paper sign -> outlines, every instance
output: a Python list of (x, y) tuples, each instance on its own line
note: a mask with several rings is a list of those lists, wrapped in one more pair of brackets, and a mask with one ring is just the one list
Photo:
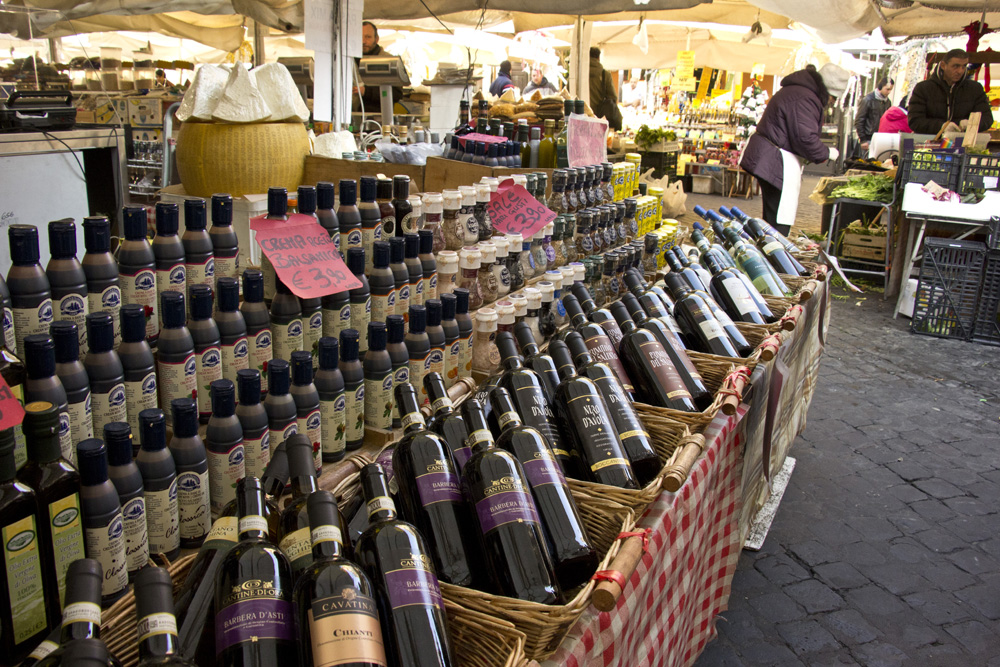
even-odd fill
[(588, 117), (582, 114), (572, 114), (568, 121), (567, 152), (569, 167), (579, 167), (604, 163), (607, 158), (607, 145), (606, 141), (608, 126), (608, 121), (601, 119)]
[(489, 135), (478, 133), (469, 133), (471, 134), (462, 135), (458, 137), (461, 145), (464, 147), (466, 141), (483, 142), (487, 144), (496, 143), (503, 143), (507, 141), (506, 137), (500, 137), (493, 135)]
[(25, 413), (23, 407), (18, 399), (2, 377), (0, 377), (0, 430), (4, 430), (12, 428), (22, 423)]
[(520, 234), (526, 239), (535, 234), (556, 218), (556, 214), (538, 201), (521, 185), (514, 185), (512, 180), (508, 179), (502, 182), (498, 188), (497, 192), (493, 193), (487, 207), (494, 229), (504, 234)]
[(275, 268), (277, 275), (293, 294), (301, 298), (316, 298), (361, 287), (361, 283), (347, 267), (329, 234), (313, 217), (300, 214), (292, 214), (287, 221), (270, 220), (263, 216), (251, 219), (251, 228), (256, 232), (256, 242)]
[(678, 51), (677, 59), (675, 68), (676, 74), (676, 79), (673, 83), (672, 88), (679, 90), (690, 92), (697, 90), (697, 82), (694, 77), (695, 51)]

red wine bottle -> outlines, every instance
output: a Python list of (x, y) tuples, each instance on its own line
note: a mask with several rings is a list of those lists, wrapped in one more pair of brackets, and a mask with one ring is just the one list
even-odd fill
[(444, 380), (440, 373), (428, 373), (424, 378), (424, 385), (428, 395), (433, 413), (432, 419), (428, 424), (428, 428), (443, 438), (448, 445), (459, 474), (472, 452), (466, 444), (468, 429), (461, 414), (454, 409), (452, 401), (447, 392)]
[[(664, 253), (667, 266), (671, 269), (669, 273), (679, 276), (690, 289), (695, 290), (708, 291), (708, 287), (692, 268), (684, 267), (677, 255), (673, 253), (672, 249), (667, 249)], [(677, 295), (672, 293), (675, 300), (676, 305)]]
[(423, 667), (451, 667), (458, 664), (453, 655), (447, 628), (445, 610), (433, 559), (416, 527), (397, 518), (395, 505), (390, 497), (384, 472), (379, 463), (365, 465), (361, 472), (361, 483), (366, 503), (369, 525), (357, 542), (354, 558), (373, 582), (388, 662), (392, 665), (419, 665)]
[(294, 576), (312, 562), (312, 548), (306, 502), (310, 494), (318, 489), (313, 458), (314, 452), (309, 438), (300, 432), (289, 437), (285, 442), (291, 483), (291, 498), (281, 513), (278, 546), (290, 562)]
[(536, 372), (542, 381), (547, 401), (551, 403), (555, 394), (555, 390), (559, 383), (558, 374), (551, 356), (541, 353), (532, 333), (531, 328), (526, 322), (520, 322), (515, 325), (514, 334), (526, 367)]
[(571, 288), (571, 293), (575, 296), (588, 320), (601, 326), (605, 331), (616, 349), (620, 341), (622, 334), (615, 320), (607, 309), (597, 307), (587, 287), (582, 283), (574, 283)]
[(415, 525), (426, 540), (440, 580), (459, 586), (473, 586), (476, 581), (475, 564), (480, 558), (477, 542), (467, 529), (471, 522), (470, 509), (463, 499), (457, 469), (447, 443), (437, 434), (427, 430), (420, 408), (420, 402), (414, 386), (408, 383), (395, 387), (394, 391), (403, 429), (403, 438), (395, 445), (392, 457), (393, 470), (398, 486), (398, 495), (403, 517)]
[(528, 479), (514, 454), (497, 448), (486, 426), (486, 417), (477, 401), (470, 399), (462, 405), (473, 432), (486, 434), (473, 445), (473, 454), (467, 463), (462, 476), (463, 490), (475, 508), (476, 522), (481, 539), (491, 582), (495, 591), (506, 596), (542, 604), (557, 604), (563, 601)]
[(665, 324), (676, 330), (678, 327), (672, 315), (674, 303), (672, 298), (665, 302), (661, 296), (651, 289), (647, 288), (640, 272), (631, 267), (625, 274), (624, 280), (629, 291), (638, 301), (649, 316), (653, 318), (662, 318)]
[(692, 289), (678, 274), (668, 273), (665, 279), (666, 286), (676, 298), (674, 313), (684, 329), (691, 344), (700, 351), (726, 357), (738, 357), (743, 356), (734, 344), (727, 331), (716, 318), (706, 300)]
[(757, 324), (766, 324), (766, 319), (755, 303), (744, 284), (735, 273), (733, 269), (725, 269), (713, 255), (705, 255), (705, 265), (712, 274), (712, 278), (710, 284), (711, 294), (733, 320)]
[(795, 276), (808, 276), (809, 272), (786, 250), (782, 243), (764, 230), (758, 221), (752, 218), (744, 220), (744, 228), (754, 240), (755, 244), (765, 256), (776, 271), (783, 274)]
[(634, 387), (617, 353), (617, 348), (612, 343), (602, 328), (589, 322), (583, 312), (576, 298), (572, 295), (567, 295), (562, 297), (564, 306), (574, 328), (583, 338), (592, 355), (598, 360), (608, 365), (618, 376), (624, 389), (631, 399)]
[(594, 573), (598, 564), (598, 556), (587, 535), (586, 529), (579, 515), (576, 504), (563, 474), (543, 437), (536, 429), (524, 425), (514, 408), (510, 395), (506, 390), (499, 388), (493, 391), (493, 408), (504, 428), (495, 446), (515, 455), (524, 470), (540, 519), (559, 584), (566, 591), (587, 582)]

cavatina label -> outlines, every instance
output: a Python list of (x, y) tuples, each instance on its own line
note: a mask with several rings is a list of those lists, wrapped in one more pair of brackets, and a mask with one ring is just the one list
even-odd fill
[(199, 413), (204, 416), (212, 414), (211, 395), (211, 383), (216, 380), (221, 380), (223, 376), (222, 359), (222, 351), (221, 346), (211, 346), (196, 353), (197, 398)]
[(547, 484), (565, 486), (566, 482), (564, 475), (558, 463), (550, 451), (539, 451), (533, 453), (533, 458), (521, 463), (530, 486), (536, 488)]
[(486, 533), (509, 523), (539, 523), (537, 511), (529, 491), (520, 480), (509, 476), (493, 480), (483, 491), (483, 498), (474, 503), (482, 532)]
[(138, 496), (127, 501), (122, 508), (122, 514), (124, 525), (125, 549), (126, 567), (129, 572), (135, 572), (148, 564), (149, 554), (144, 496)]
[(126, 568), (126, 554), (124, 528), (121, 513), (116, 513), (107, 525), (94, 528), (85, 529), (85, 546), (88, 557), (98, 560), (103, 569), (102, 596), (108, 596), (113, 595), (125, 589), (128, 585), (128, 572)]
[(314, 667), (333, 667), (341, 665), (370, 664), (384, 667), (387, 663), (375, 600), (353, 587), (345, 587), (334, 595), (314, 599), (308, 613), (309, 632)]
[(167, 362), (162, 360), (158, 361), (158, 370), (159, 374), (158, 381), (162, 405), (170, 405), (171, 401), (178, 398), (193, 398), (196, 394), (197, 383), (195, 354), (193, 352), (181, 362)]
[(249, 350), (248, 339), (245, 337), (239, 337), (234, 343), (222, 345), (222, 361), (223, 377), (235, 383), (237, 378), (237, 371), (249, 368)]
[(92, 391), (91, 395), (92, 407), (92, 421), (95, 433), (103, 434), (105, 425), (114, 422), (127, 422), (127, 412), (125, 386), (124, 382), (113, 385), (109, 391), (105, 392)]
[(80, 352), (84, 353), (88, 349), (86, 337), (87, 333), (86, 317), (90, 311), (88, 295), (81, 295), (73, 293), (54, 301), (54, 320), (59, 321), (70, 321), (77, 325)]
[(459, 479), (451, 462), (443, 459), (439, 459), (426, 466), (426, 471), (416, 477), (416, 483), (421, 505), (425, 507), (436, 503), (447, 502), (462, 503), (463, 499)]
[(197, 540), (206, 535), (211, 527), (209, 474), (207, 470), (201, 473), (189, 471), (178, 474), (177, 479), (177, 493), (180, 539), (185, 540)]
[(242, 441), (233, 445), (228, 451), (220, 452), (207, 451), (209, 474), (211, 508), (213, 515), (219, 515), (229, 501), (234, 499), (236, 484), (244, 475), (244, 449)]
[(48, 512), (52, 537), (52, 548), (55, 559), (59, 597), (62, 601), (65, 596), (65, 577), (70, 563), (85, 556), (82, 520), (78, 494), (74, 493), (49, 504)]
[(273, 359), (272, 337), (269, 329), (263, 329), (248, 339), (250, 356), (250, 367), (259, 371), (261, 375), (261, 391), (266, 392), (268, 388), (267, 375), (267, 364)]
[(303, 348), (303, 340), (304, 336), (302, 319), (296, 318), (286, 324), (281, 324), (273, 322), (271, 325), (273, 337), (273, 352), (274, 358), (287, 360), (291, 359), (291, 353), (295, 351), (301, 351)]
[(20, 644), (47, 628), (41, 562), (41, 555), (34, 514), (2, 527), (2, 536), (4, 547), (4, 562), (8, 596), (10, 600), (9, 618), (12, 626), (13, 644)]
[(147, 531), (150, 551), (154, 554), (169, 553), (179, 548), (180, 541), (178, 518), (177, 484), (175, 479), (166, 490), (154, 491), (146, 490), (144, 495), (146, 503)]
[(381, 378), (373, 379), (366, 378), (364, 382), (365, 392), (364, 422), (367, 427), (384, 430), (390, 430), (392, 426), (392, 420), (394, 412), (393, 385), (393, 377), (391, 371), (387, 371)]
[(386, 590), (390, 605), (393, 610), (414, 606), (421, 607), (435, 607), (443, 612), (444, 606), (437, 578), (434, 573), (432, 560), (425, 554), (412, 554), (408, 557), (400, 559), (398, 568), (387, 571), (384, 575)]
[(360, 383), (353, 391), (353, 396), (350, 396), (347, 402), (346, 419), (347, 441), (356, 441), (363, 440), (364, 436), (365, 420), (365, 383)]
[(48, 334), (50, 326), (53, 320), (53, 305), (51, 299), (45, 299), (36, 306), (25, 308), (13, 308), (14, 329), (17, 335), (17, 357), (24, 359), (23, 341), (27, 336), (37, 334)]
[(245, 474), (259, 478), (263, 476), (264, 471), (270, 459), (270, 430), (266, 428), (263, 432), (255, 437), (244, 434)]
[(159, 323), (157, 313), (156, 279), (154, 270), (146, 269), (132, 275), (126, 274), (120, 274), (121, 282), (122, 298), (123, 304), (138, 304), (143, 306), (147, 316), (146, 327), (146, 334), (148, 338), (154, 338), (158, 336), (159, 330)]
[(139, 433), (139, 414), (142, 410), (157, 408), (157, 379), (155, 371), (151, 371), (139, 381), (131, 382), (127, 381), (124, 383), (128, 421), (133, 433)]
[(340, 392), (331, 400), (320, 400), (321, 426), (321, 440), (323, 453), (329, 456), (337, 456), (343, 453), (346, 447), (346, 400), (344, 392)]
[(263, 639), (273, 639), (294, 642), (296, 638), (293, 604), (288, 600), (289, 592), (275, 586), (274, 580), (258, 579), (248, 579), (235, 585), (224, 595), (215, 619), (216, 654), (221, 654), (228, 648), (244, 642), (256, 642)]

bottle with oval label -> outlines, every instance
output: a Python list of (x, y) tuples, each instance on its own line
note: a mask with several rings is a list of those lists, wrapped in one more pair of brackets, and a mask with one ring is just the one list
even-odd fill
[(387, 317), (396, 312), (396, 298), (397, 294), (393, 275), (389, 265), (390, 251), (389, 244), (382, 241), (374, 242), (373, 251), (374, 255), (373, 264), (368, 276), (371, 295), (371, 322), (385, 322)]
[(339, 192), (339, 206), (337, 212), (340, 230), (339, 247), (341, 254), (346, 258), (350, 248), (363, 248), (361, 213), (357, 204), (358, 186), (356, 181), (349, 179), (341, 179), (338, 184)]
[(157, 407), (158, 391), (156, 370), (154, 357), (145, 337), (145, 318), (141, 307), (130, 303), (121, 309), (122, 328), (122, 342), (118, 349), (124, 373), (127, 420), (133, 431), (138, 433), (139, 425), (138, 415), (141, 411)]
[(102, 605), (110, 605), (127, 592), (129, 580), (127, 566), (125, 529), (121, 507), (116, 489), (108, 477), (108, 460), (105, 445), (100, 439), (89, 439), (78, 443), (78, 453), (80, 465), (81, 487), (80, 491), (86, 554), (100, 563), (103, 570)]
[(236, 278), (219, 277), (216, 282), (218, 294), (218, 309), (215, 320), (219, 330), (222, 355), (222, 377), (236, 383), (237, 371), (249, 368), (249, 350), (246, 323), (238, 308), (239, 302), (239, 284)]
[(196, 400), (188, 398), (172, 400), (171, 407), (174, 433), (168, 445), (177, 470), (177, 494), (180, 540), (182, 548), (196, 548), (202, 545), (211, 527), (210, 483), (206, 447), (198, 432), (198, 410)]
[(419, 253), (418, 257), (420, 261), (422, 270), (422, 279), (421, 288), (425, 301), (429, 299), (434, 299), (438, 297), (438, 280), (436, 259), (433, 253), (433, 244), (434, 240), (432, 230), (427, 229), (423, 229), (418, 232), (419, 244)]
[[(370, 322), (369, 327), (369, 349), (363, 364), (365, 388), (365, 427), (385, 431), (391, 431), (394, 410), (392, 361), (386, 349), (387, 341), (386, 323), (382, 322)], [(413, 310), (417, 306), (411, 306), (411, 323)]]
[(359, 332), (359, 348), (361, 353), (367, 352), (368, 347), (367, 336), (368, 324), (371, 320), (371, 297), (369, 283), (364, 273), (365, 257), (364, 250), (360, 247), (347, 249), (347, 266), (355, 276), (361, 282), (361, 286), (349, 291), (351, 308), (350, 309), (351, 328)]
[(161, 405), (170, 405), (175, 398), (197, 398), (197, 369), (193, 339), (186, 325), (184, 295), (174, 292), (167, 292), (162, 297), (162, 308), (164, 316), (164, 328), (158, 341), (157, 358), (158, 382)]
[[(430, 361), (431, 349), (430, 342), (426, 329), (427, 312), (425, 307), (421, 305), (410, 305), (410, 314), (409, 331), (406, 335), (405, 341), (409, 357), (409, 381), (415, 388), (419, 387), (423, 392), (423, 379), (430, 367)], [(420, 399), (422, 404), (425, 396)]]
[(147, 318), (146, 327), (147, 336), (151, 344), (155, 343), (160, 329), (159, 307), (155, 275), (156, 263), (152, 248), (147, 238), (147, 219), (145, 207), (128, 206), (123, 209), (124, 240), (119, 247), (117, 257), (123, 304), (135, 303), (143, 306)]
[(71, 431), (71, 421), (66, 392), (55, 372), (55, 347), (52, 337), (42, 334), (27, 336), (24, 341), (26, 352), (25, 366), (26, 372), (26, 379), (23, 386), (24, 402), (45, 401), (54, 404), (59, 412), (60, 430), (60, 447), (64, 458), (73, 465), (77, 463), (73, 437)]
[(188, 325), (195, 347), (197, 390), (200, 420), (206, 424), (212, 412), (210, 387), (212, 382), (223, 377), (221, 336), (217, 324), (212, 316), (214, 299), (211, 288), (201, 283), (190, 287), (189, 291), (191, 302), (191, 315)]
[(391, 237), (388, 242), (390, 249), (390, 263), (389, 267), (393, 275), (396, 294), (395, 302), (396, 306), (394, 312), (404, 317), (404, 321), (409, 317), (410, 292), (409, 271), (405, 262), (405, 241), (403, 237)]
[(346, 442), (346, 402), (344, 380), (339, 368), (339, 340), (331, 337), (323, 337), (319, 343), (319, 367), (314, 379), (319, 396), (320, 406), (322, 459), (324, 463), (339, 461), (344, 457)]
[(450, 387), (457, 381), (461, 352), (462, 343), (459, 334), (459, 328), (455, 316), (457, 300), (454, 294), (444, 294), (440, 297), (442, 312), (441, 324), (445, 337), (443, 368), (443, 376), (446, 387)]
[(235, 388), (232, 382), (225, 380), (215, 380), (211, 386), (213, 413), (208, 423), (205, 440), (208, 462), (211, 507), (214, 518), (222, 513), (224, 507), (236, 497), (237, 482), (245, 477), (245, 453), (243, 441), (243, 431), (239, 420), (235, 414)]
[(229, 194), (213, 194), (211, 202), (212, 226), (208, 232), (213, 246), (214, 260), (214, 271), (216, 279), (221, 278), (230, 278), (238, 280), (240, 276), (240, 254), (238, 237), (232, 225), (233, 199)]
[[(431, 299), (425, 302), (426, 316), (426, 332), (430, 348), (424, 372), (425, 377), (432, 372), (443, 376), (445, 369), (446, 339), (442, 321), (443, 309), (442, 302), (437, 299)], [(427, 404), (429, 400), (425, 386), (421, 386), (419, 393), (422, 403)]]
[(306, 437), (312, 446), (313, 462), (317, 476), (321, 472), (322, 466), (321, 418), (320, 401), (318, 391), (313, 381), (312, 356), (305, 351), (292, 354), (292, 381), (290, 392), (296, 406), (296, 415), (297, 433)]
[[(115, 344), (120, 343), (119, 312), (122, 301), (122, 296), (117, 262), (110, 252), (110, 224), (107, 218), (102, 216), (86, 217), (83, 223), (84, 239), (86, 252), (81, 263), (87, 280), (89, 312), (105, 311), (111, 315), (115, 328)], [(78, 326), (78, 331), (85, 339), (85, 326)]]
[(92, 412), (93, 433), (103, 433), (104, 426), (109, 423), (128, 420), (124, 379), (124, 369), (117, 353), (113, 348), (113, 326), (107, 313), (101, 312), (88, 315), (88, 338), (90, 351), (84, 363), (90, 380)]
[(66, 394), (72, 442), (77, 442), (94, 436), (93, 427), (89, 377), (78, 357), (79, 338), (77, 334), (77, 326), (73, 323), (64, 321), (52, 324), (51, 330), (55, 351), (55, 371)]
[(364, 442), (365, 424), (365, 380), (363, 368), (359, 358), (359, 333), (353, 329), (347, 329), (341, 333), (340, 342), (340, 362), (339, 367), (343, 376), (345, 385), (345, 394), (347, 401), (345, 418), (346, 426), (346, 450), (352, 451), (360, 448)]
[[(159, 294), (168, 291), (176, 291), (187, 295), (187, 274), (185, 262), (185, 247), (178, 235), (179, 223), (179, 210), (176, 203), (157, 203), (156, 208), (156, 235), (151, 244), (156, 264), (156, 287)], [(162, 329), (162, 312), (158, 314)]]
[(240, 307), (240, 312), (246, 324), (249, 361), (249, 367), (260, 372), (262, 394), (266, 394), (268, 389), (267, 374), (267, 366), (273, 356), (273, 343), (270, 327), (270, 316), (263, 298), (263, 274), (257, 269), (246, 269), (243, 273), (243, 294), (244, 300)]
[(315, 367), (318, 345), (318, 340), (323, 336), (323, 320), (322, 301), (320, 297), (306, 299), (299, 298), (300, 307), (302, 311), (303, 333), (303, 350), (310, 353)]
[(204, 285), (214, 289), (215, 281), (215, 266), (214, 245), (207, 229), (207, 205), (203, 199), (189, 198), (184, 201), (185, 230), (181, 238), (185, 253), (186, 280), (189, 287), (195, 285)]
[(24, 339), (31, 334), (47, 334), (49, 327), (53, 320), (53, 309), (51, 288), (47, 277), (39, 262), (38, 232), (36, 227), (28, 225), (11, 225), (8, 229), (12, 265), (7, 277), (7, 284), (11, 295), (12, 309), (16, 347), (15, 353), (19, 358), (24, 359)]
[(264, 406), (268, 416), (270, 437), (270, 447), (275, 447), (293, 434), (297, 432), (297, 411), (294, 399), (290, 393), (291, 371), (289, 362), (282, 359), (276, 359), (270, 364), (271, 388), (264, 402)]
[(473, 323), (469, 311), (469, 294), (467, 289), (457, 287), (454, 291), (456, 298), (456, 313), (455, 317), (459, 332), (459, 356), (458, 377), (471, 377), (472, 373), (473, 339)]
[(423, 290), (423, 269), (422, 264), (419, 258), (419, 237), (415, 234), (408, 234), (404, 236), (404, 262), (407, 268), (408, 274), (408, 283), (410, 291), (410, 304), (424, 305), (425, 297)]
[(366, 265), (366, 275), (370, 275), (373, 265), (373, 251), (374, 243), (382, 240), (383, 236), (382, 218), (376, 198), (377, 192), (377, 185), (376, 178), (371, 176), (362, 176), (359, 180), (359, 202), (357, 207), (359, 212), (361, 224), (361, 247), (365, 249)]
[(134, 460), (133, 447), (133, 433), (128, 424), (117, 422), (106, 425), (103, 435), (107, 447), (108, 475), (116, 490), (122, 513), (124, 530), (126, 567), (130, 581), (141, 568), (147, 567), (149, 555), (143, 481), (142, 476)]
[(16, 350), (16, 339), (14, 331), (14, 326), (12, 304), (10, 293), (5, 280), (0, 275), (0, 308), (2, 308), (2, 312), (0, 312), (0, 319), (2, 319), (2, 330), (3, 342), (9, 351)]
[(150, 554), (154, 556), (158, 554), (172, 560), (180, 553), (179, 513), (178, 509), (176, 464), (166, 445), (166, 420), (163, 410), (152, 409), (140, 412), (140, 432), (141, 448), (136, 458), (136, 463), (142, 475), (147, 519), (147, 528)]
[[(287, 189), (282, 187), (269, 187), (267, 200), (268, 212), (264, 219), (270, 220), (287, 221), (288, 203)], [(274, 296), (276, 288), (276, 274), (274, 268), (266, 254), (261, 249), (260, 256), (260, 267), (262, 278), (263, 299), (265, 303), (270, 303)]]
[(303, 350), (304, 335), (302, 313), (298, 299), (278, 277), (276, 281), (276, 290), (274, 298), (271, 304), (270, 319), (274, 358), (289, 360), (292, 352)]
[(243, 430), (243, 438), (246, 474), (261, 478), (271, 458), (269, 422), (267, 412), (261, 401), (260, 374), (254, 369), (243, 369), (237, 373), (238, 404), (235, 413)]
[[(386, 320), (387, 342), (386, 349), (388, 353), (392, 367), (393, 379), (393, 387), (409, 382), (409, 354), (405, 341), (405, 323), (402, 315), (390, 315)], [(401, 424), (397, 411), (393, 416), (392, 423), (392, 428), (399, 428)]]
[[(49, 222), (49, 246), (51, 258), (46, 268), (46, 274), (51, 287), (53, 303), (53, 321), (70, 321), (76, 324), (79, 332), (85, 332), (85, 319), (90, 310), (87, 277), (82, 266), (77, 258), (77, 226), (70, 220)], [(82, 356), (86, 356), (86, 339), (84, 334), (80, 340)]]

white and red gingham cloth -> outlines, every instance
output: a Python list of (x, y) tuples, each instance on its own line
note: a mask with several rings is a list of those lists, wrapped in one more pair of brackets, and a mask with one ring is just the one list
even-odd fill
[(642, 665), (691, 666), (716, 633), (714, 619), (726, 607), (740, 551), (738, 520), (741, 505), (742, 449), (741, 411), (733, 418), (720, 414), (706, 430), (706, 454), (695, 465), (688, 480), (677, 493), (662, 493), (648, 508), (637, 525), (651, 529), (648, 550), (631, 577), (614, 612), (598, 612), (590, 606), (554, 655), (543, 663), (546, 667), (634, 667)]

